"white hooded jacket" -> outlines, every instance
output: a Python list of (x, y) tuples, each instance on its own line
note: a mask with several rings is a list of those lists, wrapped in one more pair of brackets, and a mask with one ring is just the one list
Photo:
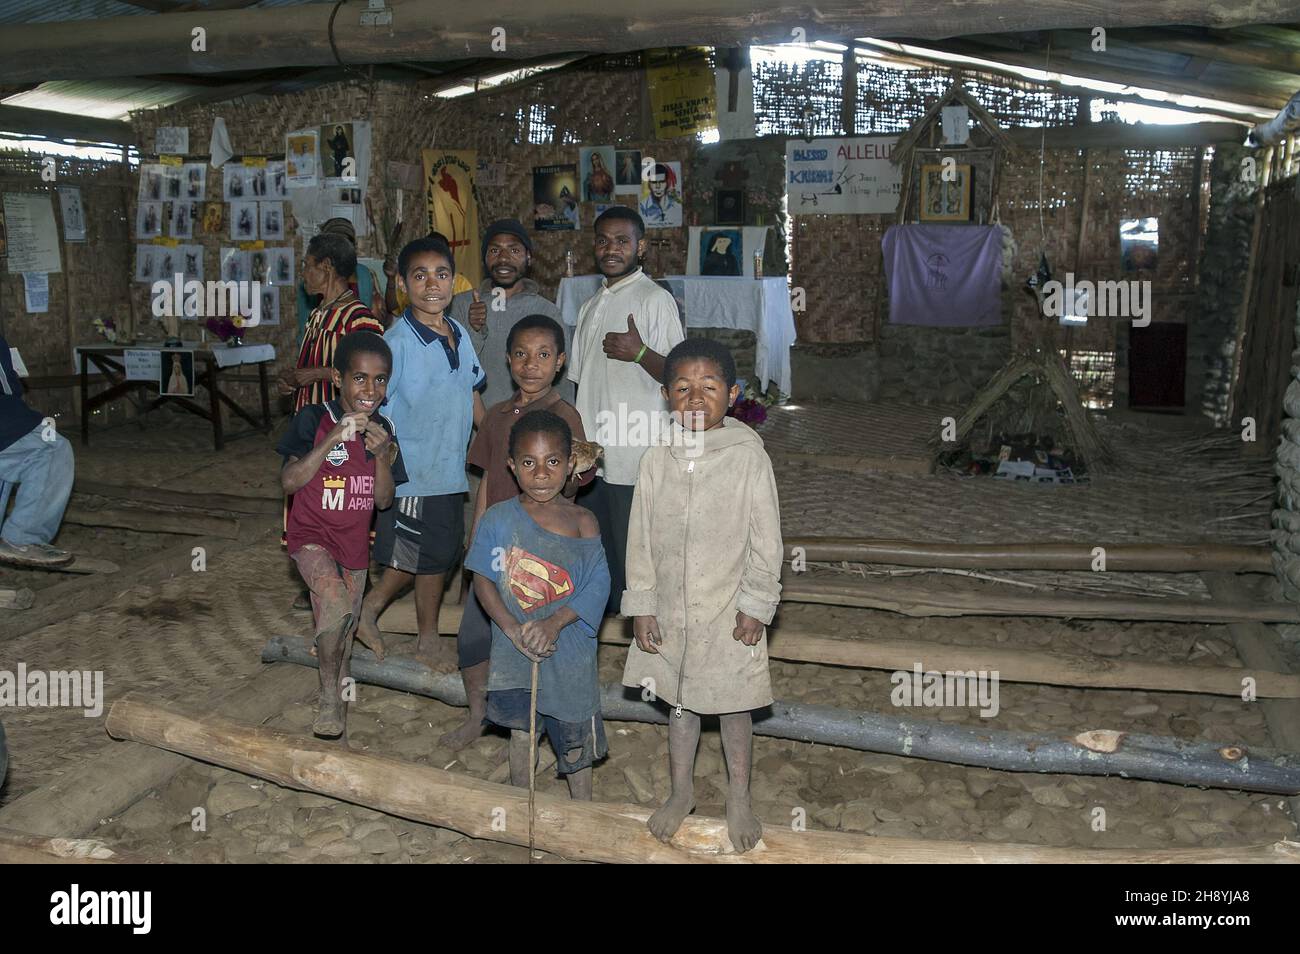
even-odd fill
[(676, 424), (671, 445), (651, 447), (642, 458), (631, 510), (626, 563), (627, 586), (620, 607), (625, 616), (656, 616), (662, 641), (657, 655), (631, 646), (623, 679), (624, 685), (648, 688), (659, 698), (698, 713), (725, 713), (752, 710), (772, 703), (765, 632), (754, 648), (733, 639), (737, 610), (769, 625), (779, 604), (783, 553), (777, 492), (772, 466), (758, 435), (745, 424), (729, 416), (718, 429), (690, 434), (685, 442)]

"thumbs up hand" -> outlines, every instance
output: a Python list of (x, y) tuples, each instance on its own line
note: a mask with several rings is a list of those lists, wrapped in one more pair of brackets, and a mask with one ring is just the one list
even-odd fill
[(468, 321), (472, 329), (477, 332), (482, 332), (486, 325), (486, 320), (487, 310), (486, 303), (482, 302), (478, 290), (472, 292), (473, 300), (469, 307), (468, 314)]
[(608, 332), (603, 339), (603, 351), (609, 359), (634, 362), (644, 343), (636, 326), (633, 315), (629, 314), (627, 320), (627, 332)]

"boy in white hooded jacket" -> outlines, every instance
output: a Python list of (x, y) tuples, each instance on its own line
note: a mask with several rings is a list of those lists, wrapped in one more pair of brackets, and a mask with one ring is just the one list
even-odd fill
[(725, 413), (738, 396), (734, 360), (726, 347), (711, 339), (691, 338), (674, 347), (665, 360), (663, 390), (674, 420), (670, 445), (651, 447), (642, 458), (631, 511), (622, 613), (634, 618), (634, 637), (623, 676), (623, 685), (646, 688), (673, 707), (668, 723), (672, 795), (647, 823), (654, 835), (667, 843), (694, 807), (693, 769), (700, 733), (700, 713), (719, 715), (729, 779), (726, 813), (730, 838), (737, 852), (747, 851), (760, 841), (762, 829), (750, 806), (749, 782), (752, 751), (752, 710), (772, 704), (765, 631), (778, 606), (783, 553), (777, 492), (771, 464), (757, 433)]

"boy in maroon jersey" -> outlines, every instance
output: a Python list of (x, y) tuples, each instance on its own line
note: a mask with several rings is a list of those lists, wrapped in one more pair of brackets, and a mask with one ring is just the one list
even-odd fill
[(407, 480), (391, 422), (377, 410), (384, 401), (392, 363), (391, 351), (380, 335), (365, 330), (344, 336), (335, 354), (332, 375), (338, 398), (321, 404), (308, 405), (296, 414), (276, 450), (283, 455), (282, 483), (285, 493), (295, 495), (286, 530), (287, 549), (311, 593), (321, 684), (320, 701), (313, 731), (321, 737), (338, 737), (344, 733), (346, 716), (341, 683), (348, 673), (354, 621), (358, 614), (370, 560), (369, 535), (374, 509), (385, 509), (392, 505), (395, 484)]

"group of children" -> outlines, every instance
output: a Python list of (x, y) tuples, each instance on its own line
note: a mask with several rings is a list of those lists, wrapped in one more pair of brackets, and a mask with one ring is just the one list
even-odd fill
[[(411, 304), (385, 335), (354, 331), (337, 348), (331, 374), (337, 397), (297, 412), (280, 444), (283, 489), (294, 496), (286, 533), (289, 553), (310, 590), (322, 686), (314, 731), (325, 738), (342, 736), (347, 716), (343, 692), (354, 635), (382, 655), (377, 619), (393, 596), (415, 584), (419, 655), (437, 643), (437, 618), (444, 582), (461, 555), (467, 462), (481, 469), (464, 568), (474, 574), (457, 643), (469, 704), (469, 719), (442, 741), (464, 746), (490, 724), (509, 729), (511, 783), (528, 785), (531, 681), (536, 666), (536, 725), (548, 736), (573, 799), (591, 799), (593, 762), (606, 754), (595, 640), (607, 611), (611, 579), (598, 520), (574, 498), (596, 472), (579, 413), (551, 388), (566, 359), (564, 330), (551, 318), (535, 314), (517, 321), (507, 337), (508, 368), (519, 389), (505, 401), (485, 409), (477, 390), (485, 376), (464, 327), (448, 316), (455, 262), (446, 242), (425, 237), (402, 249), (396, 279)], [(749, 801), (753, 710), (772, 704), (764, 631), (779, 603), (782, 550), (775, 480), (760, 438), (726, 412), (739, 395), (734, 362), (724, 345), (693, 337), (672, 348), (663, 361), (661, 393), (672, 416), (675, 438), (643, 452), (628, 527), (622, 612), (634, 622), (623, 682), (668, 703), (672, 794), (648, 822), (653, 834), (668, 842), (695, 805), (692, 776), (702, 714), (719, 714), (729, 777), (727, 816), (731, 841), (739, 852), (754, 847), (762, 833)], [(384, 572), (364, 595), (371, 557)]]

